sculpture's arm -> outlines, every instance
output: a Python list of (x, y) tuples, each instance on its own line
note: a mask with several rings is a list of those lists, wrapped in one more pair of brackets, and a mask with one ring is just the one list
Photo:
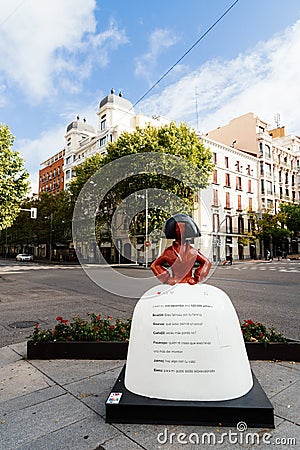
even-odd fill
[(204, 280), (207, 276), (211, 267), (211, 262), (202, 254), (198, 250), (196, 260), (200, 265), (195, 271), (194, 274), (194, 279), (198, 282), (204, 281)]
[(168, 283), (170, 279), (171, 278), (168, 270), (164, 267), (163, 268), (163, 264), (167, 264), (166, 263), (170, 265), (170, 262), (165, 250), (153, 263), (152, 263), (150, 267), (153, 272), (160, 281), (165, 284), (169, 284)]

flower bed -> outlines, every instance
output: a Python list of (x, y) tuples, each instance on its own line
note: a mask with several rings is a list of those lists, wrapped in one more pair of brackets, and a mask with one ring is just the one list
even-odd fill
[[(27, 344), (27, 359), (34, 359), (126, 359), (131, 325), (131, 318), (124, 321), (117, 319), (113, 322), (110, 316), (102, 318), (100, 314), (90, 314), (90, 321), (76, 317), (71, 321), (66, 320), (59, 316), (55, 319), (59, 321), (54, 328), (43, 330), (36, 324)], [(241, 327), (249, 360), (271, 360), (300, 361), (300, 342), (286, 339), (272, 327), (268, 329), (264, 324), (250, 320), (244, 320)]]

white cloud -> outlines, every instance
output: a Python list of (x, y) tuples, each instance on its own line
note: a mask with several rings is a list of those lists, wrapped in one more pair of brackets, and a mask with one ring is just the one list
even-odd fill
[(57, 152), (63, 149), (65, 144), (64, 139), (66, 128), (65, 126), (58, 126), (50, 130), (45, 131), (35, 139), (31, 140), (27, 139), (16, 139), (14, 146), (15, 149), (19, 151), (25, 160), (25, 167), (29, 172), (32, 191), (34, 193), (38, 193), (38, 171), (40, 167), (40, 163), (44, 161)]
[(226, 123), (234, 117), (251, 111), (274, 126), (274, 115), (279, 112), (283, 123), (291, 133), (299, 133), (300, 115), (299, 105), (300, 91), (300, 67), (298, 63), (300, 51), (300, 21), (297, 21), (294, 25), (266, 42), (261, 42), (253, 49), (230, 60), (216, 60), (208, 62), (169, 86), (158, 95), (153, 96), (143, 102), (142, 106), (144, 113), (159, 113), (177, 121), (186, 121), (196, 126), (196, 95), (200, 131), (206, 131)]
[(164, 50), (174, 45), (178, 40), (178, 36), (170, 30), (164, 29), (158, 29), (153, 31), (149, 39), (149, 51), (140, 57), (135, 59), (135, 75), (140, 76), (146, 77), (150, 82), (150, 75), (155, 67), (157, 62), (157, 59)]
[(91, 67), (94, 62), (102, 66), (108, 63), (108, 52), (127, 42), (127, 38), (124, 30), (120, 30), (115, 22), (111, 21), (107, 30), (97, 33), (94, 13), (96, 5), (95, 0), (45, 0), (41, 1), (29, 0), (20, 4), (18, 0), (12, 0), (8, 2), (2, 2), (1, 7), (2, 25), (0, 29), (0, 77), (9, 85), (17, 84), (22, 91), (30, 98), (33, 103), (39, 103), (42, 99), (52, 96), (60, 85), (69, 85), (68, 81), (72, 78), (75, 85), (90, 74)]

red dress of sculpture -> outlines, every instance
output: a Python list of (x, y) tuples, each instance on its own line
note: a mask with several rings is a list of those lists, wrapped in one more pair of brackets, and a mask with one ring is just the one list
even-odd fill
[[(154, 273), (162, 283), (173, 285), (177, 283), (187, 283), (193, 285), (204, 280), (208, 275), (211, 265), (210, 261), (196, 249), (190, 245), (188, 239), (196, 236), (200, 236), (200, 232), (196, 224), (190, 217), (183, 214), (177, 214), (166, 222), (165, 228), (166, 238), (175, 238), (172, 245), (164, 250), (164, 252), (152, 263), (151, 268)], [(195, 263), (200, 264), (192, 274)], [(171, 273), (166, 269), (165, 264), (170, 267)]]

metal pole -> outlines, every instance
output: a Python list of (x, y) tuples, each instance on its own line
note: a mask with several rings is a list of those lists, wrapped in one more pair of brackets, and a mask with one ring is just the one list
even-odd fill
[(51, 263), (52, 257), (52, 235), (53, 219), (53, 213), (51, 213), (50, 218), (50, 235), (49, 250), (50, 254), (49, 252), (49, 260)]
[(145, 232), (146, 236), (145, 237), (145, 263), (146, 269), (148, 266), (148, 248), (146, 245), (147, 242), (148, 244), (148, 192), (146, 188), (145, 199), (146, 206), (145, 204), (146, 209), (146, 213)]

